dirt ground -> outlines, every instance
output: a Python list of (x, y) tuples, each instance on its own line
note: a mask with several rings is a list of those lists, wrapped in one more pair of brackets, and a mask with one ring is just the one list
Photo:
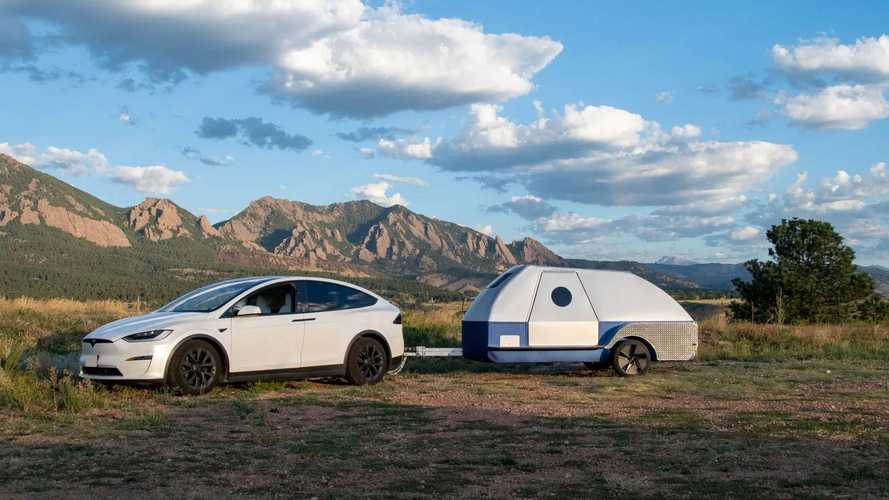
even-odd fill
[(113, 387), (110, 406), (84, 414), (29, 417), (6, 411), (0, 417), (0, 498), (69, 497), (227, 498), (240, 496), (316, 498), (373, 497), (476, 497), (747, 498), (889, 497), (889, 368), (877, 362), (694, 363), (656, 366), (645, 376), (625, 379), (571, 365), (526, 369), (443, 361), (412, 361), (405, 372), (374, 387), (352, 387), (336, 381), (305, 381), (228, 386), (198, 398), (178, 397), (159, 389)]

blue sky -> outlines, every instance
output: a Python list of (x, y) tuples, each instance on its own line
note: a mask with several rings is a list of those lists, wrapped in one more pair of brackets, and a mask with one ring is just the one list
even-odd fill
[(401, 203), (416, 211), (513, 239), (531, 235), (567, 257), (650, 260), (663, 255), (729, 262), (764, 256), (766, 228), (786, 216), (812, 217), (833, 222), (866, 263), (889, 264), (889, 8), (883, 2), (857, 2), (854, 9), (834, 2), (717, 3), (711, 2), (536, 3), (421, 1), (399, 4), (363, 4), (358, 0), (280, 2), (274, 8), (261, 1), (165, 0), (82, 2), (0, 0), (0, 80), (5, 96), (0, 111), (0, 152), (11, 154), (116, 205), (131, 206), (146, 196), (163, 196), (216, 222), (231, 217), (253, 199), (267, 195), (321, 204), (364, 198), (383, 204)]

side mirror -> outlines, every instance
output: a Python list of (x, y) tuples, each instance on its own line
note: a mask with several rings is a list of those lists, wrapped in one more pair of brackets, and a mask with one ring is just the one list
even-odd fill
[(237, 312), (237, 316), (261, 315), (262, 311), (260, 307), (253, 305), (245, 305), (240, 308)]

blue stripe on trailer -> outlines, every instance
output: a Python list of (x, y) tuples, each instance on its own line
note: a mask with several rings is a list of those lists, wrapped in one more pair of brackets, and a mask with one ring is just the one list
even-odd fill
[(599, 362), (608, 360), (608, 352), (604, 349), (585, 349), (581, 350), (575, 349), (550, 350), (534, 349), (535, 350), (497, 349), (491, 349), (488, 353), (488, 357), (492, 362), (499, 363), (534, 363), (557, 362)]

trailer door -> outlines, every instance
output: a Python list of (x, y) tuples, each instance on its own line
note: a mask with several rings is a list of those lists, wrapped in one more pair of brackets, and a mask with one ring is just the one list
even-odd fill
[(529, 347), (590, 347), (598, 344), (598, 320), (576, 272), (570, 271), (542, 272), (529, 319)]

